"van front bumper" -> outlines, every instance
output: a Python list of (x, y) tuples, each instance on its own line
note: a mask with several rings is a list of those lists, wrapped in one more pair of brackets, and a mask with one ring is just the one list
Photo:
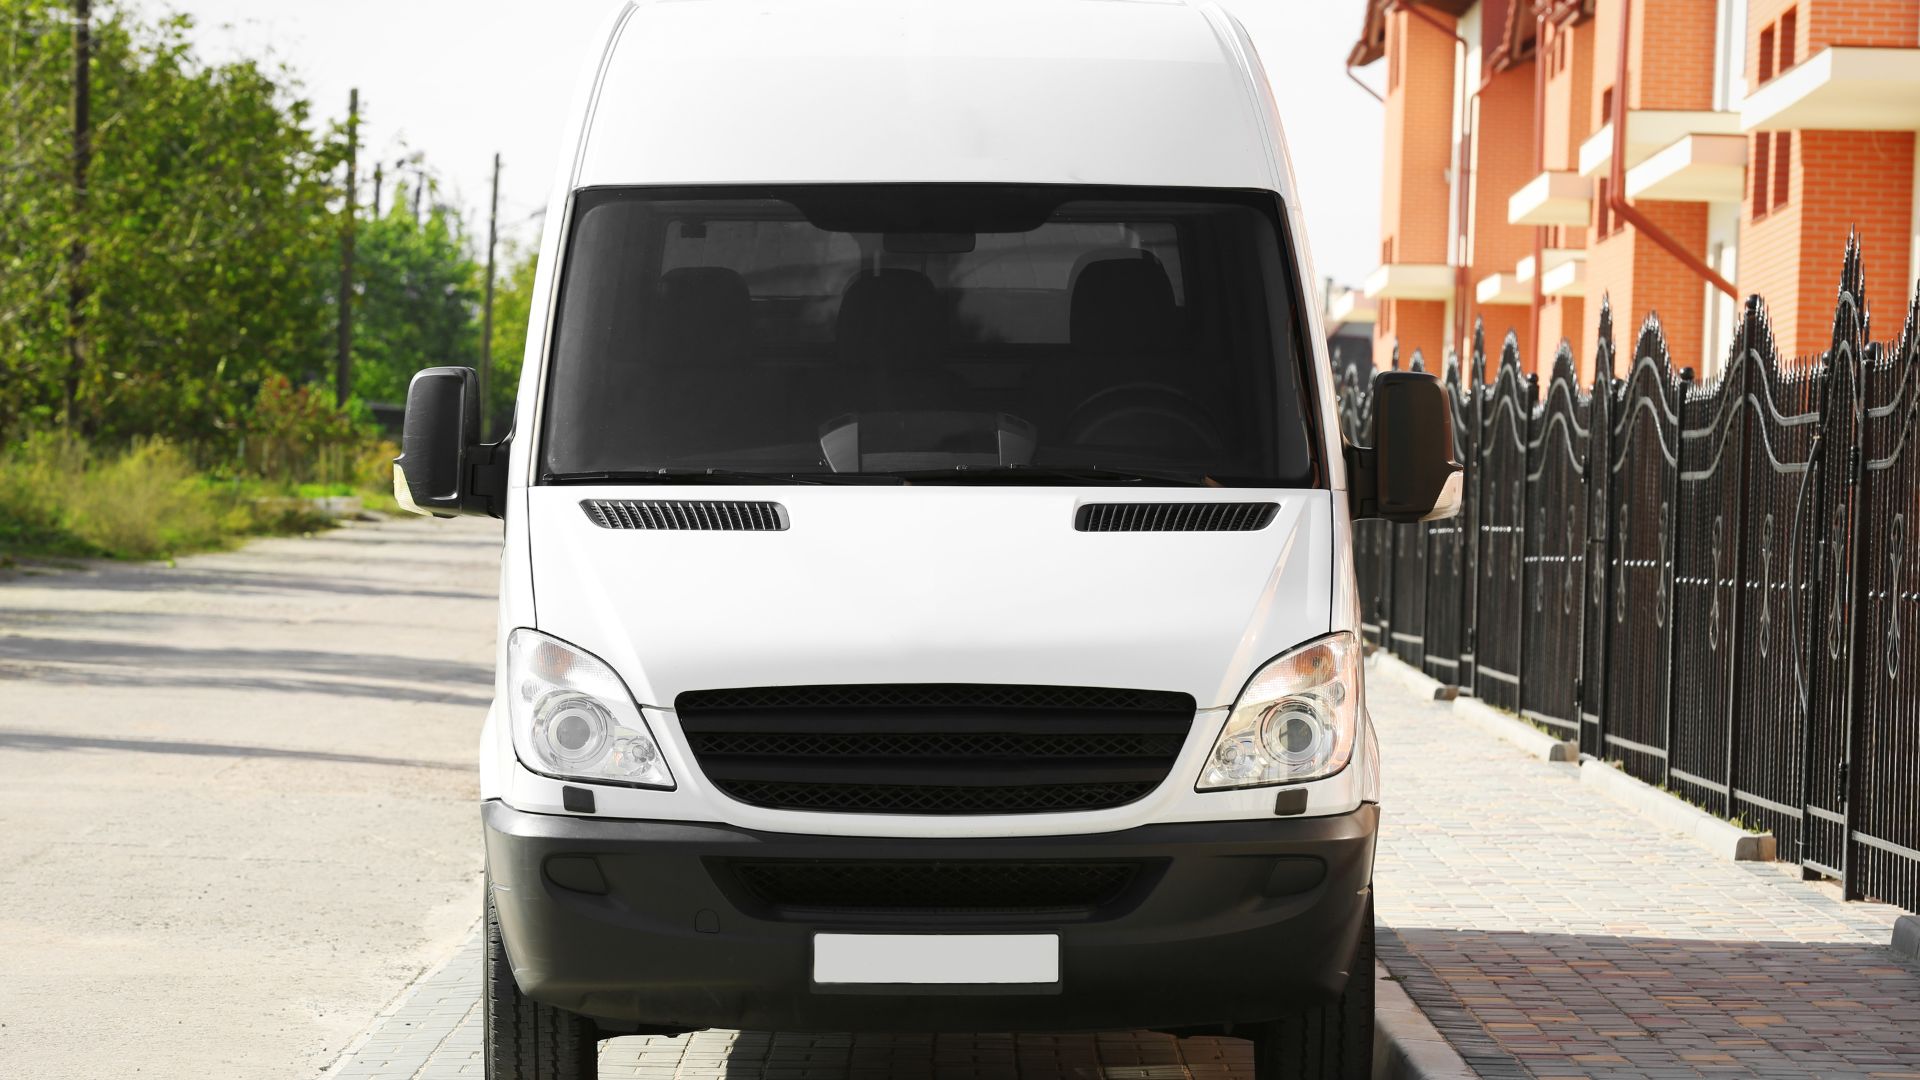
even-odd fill
[[(1209, 1028), (1270, 1020), (1337, 996), (1345, 985), (1368, 906), (1378, 806), (1330, 817), (1151, 825), (1113, 833), (1042, 837), (941, 839), (836, 837), (757, 832), (714, 823), (615, 820), (525, 813), (493, 800), (483, 805), (487, 859), (504, 941), (519, 987), (537, 1001), (593, 1017), (606, 1032), (732, 1028), (796, 1031), (1046, 1031)], [(764, 860), (882, 861), (903, 863), (1092, 862), (1138, 866), (1129, 886), (1113, 901), (1079, 911), (891, 911), (771, 904), (735, 871), (740, 863)], [(1061, 982), (1050, 987), (818, 986), (812, 981), (814, 933), (1058, 933)]]

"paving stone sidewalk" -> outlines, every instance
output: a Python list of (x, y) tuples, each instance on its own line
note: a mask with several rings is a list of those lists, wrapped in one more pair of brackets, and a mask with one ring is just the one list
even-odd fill
[(1383, 924), (1382, 959), (1415, 1001), (1477, 1071), (1486, 1076), (1823, 1076), (1920, 1077), (1920, 972), (1899, 962), (1887, 947), (1897, 909), (1843, 902), (1832, 886), (1803, 882), (1788, 865), (1725, 862), (1578, 782), (1575, 765), (1546, 763), (1449, 715), (1451, 705), (1421, 700), (1392, 678), (1372, 678), (1368, 690), (1384, 753), (1384, 809), (1376, 904)]
[[(1784, 865), (1725, 862), (1577, 782), (1574, 766), (1541, 762), (1384, 678), (1374, 678), (1368, 690), (1384, 753), (1386, 802), (1377, 878), (1382, 960), (1473, 1069), (1487, 1077), (1920, 1076), (1920, 972), (1899, 963), (1886, 948), (1896, 910), (1846, 902), (1830, 887), (1803, 882)], [(1140, 1032), (1101, 1036), (811, 1036), (708, 1031), (676, 1039), (624, 1038), (602, 1044), (601, 1076), (693, 1080), (826, 1080), (830, 1078), (1250, 1078), (1247, 1043), (1221, 1039), (1176, 1040)], [(478, 937), (387, 1011), (331, 1074), (339, 1080), (438, 1080), (479, 1075)]]

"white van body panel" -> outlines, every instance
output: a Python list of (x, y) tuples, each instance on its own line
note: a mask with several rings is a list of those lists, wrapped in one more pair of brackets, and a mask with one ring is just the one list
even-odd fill
[(579, 505), (584, 499), (687, 498), (687, 492), (570, 486), (534, 488), (529, 503), (541, 530), (534, 550), (540, 630), (595, 654), (619, 671), (642, 707), (671, 708), (680, 692), (713, 688), (885, 682), (1129, 687), (1189, 693), (1201, 709), (1231, 705), (1255, 666), (1327, 631), (1334, 559), (1329, 492), (1179, 491), (1180, 503), (1273, 500), (1281, 507), (1271, 525), (1253, 532), (1077, 533), (1072, 524), (1079, 504), (1167, 501), (1168, 490), (1113, 492), (1068, 487), (725, 487), (717, 497), (772, 500), (784, 508), (790, 528), (764, 532), (619, 530), (594, 525)]
[[(1224, 709), (1202, 712), (1166, 783), (1144, 799), (1116, 808), (1086, 812), (923, 816), (869, 813), (847, 814), (768, 809), (738, 802), (713, 789), (687, 756), (673, 712), (649, 710), (645, 714), (679, 783), (674, 791), (597, 786), (596, 815), (607, 818), (660, 821), (716, 822), (760, 832), (817, 836), (934, 838), (1064, 836), (1117, 832), (1153, 824), (1242, 820), (1275, 820), (1276, 789), (1271, 787), (1197, 793), (1194, 784), (1228, 713)], [(1357, 742), (1353, 761), (1338, 775), (1284, 789), (1307, 793), (1307, 805), (1297, 818), (1344, 815), (1377, 796), (1377, 754), (1364, 751), (1374, 743), (1370, 733)], [(531, 813), (567, 814), (562, 793), (564, 782), (534, 773), (512, 759), (510, 746), (497, 797), (513, 808)]]
[[(585, 57), (544, 224), (511, 450), (497, 669), (504, 680), (507, 633), (537, 627), (612, 664), (644, 707), (679, 785), (674, 792), (598, 786), (601, 816), (716, 821), (777, 832), (886, 836), (1052, 835), (1125, 829), (1151, 822), (1272, 817), (1274, 788), (1198, 793), (1192, 788), (1237, 692), (1263, 661), (1330, 630), (1359, 631), (1334, 384), (1313, 297), (1295, 300), (1313, 356), (1320, 461), (1331, 490), (883, 487), (541, 487), (533, 484), (552, 325), (575, 191), (596, 186), (751, 183), (998, 182), (1240, 188), (1274, 191), (1283, 200), (1297, 282), (1315, 281), (1275, 100), (1244, 28), (1216, 5), (1175, 0), (985, 0), (965, 6), (919, 0), (660, 0), (620, 5)], [(1204, 711), (1166, 784), (1149, 799), (1102, 812), (957, 817), (803, 813), (746, 806), (704, 784), (670, 711), (681, 689), (861, 681), (991, 682), (1129, 687), (1190, 692)], [(592, 497), (766, 499), (784, 504), (795, 525), (780, 533), (628, 532), (596, 528), (577, 505)], [(1082, 502), (1276, 500), (1282, 509), (1268, 528), (1252, 533), (1095, 535), (1072, 531), (1073, 509)], [(562, 813), (559, 783), (522, 767), (497, 706), (481, 732), (481, 795), (528, 811)], [(1306, 785), (1309, 816), (1341, 814), (1378, 797), (1378, 753), (1369, 732), (1342, 773)]]
[(1176, 0), (985, 0), (963, 5), (907, 0), (699, 0), (639, 5), (621, 27), (592, 116), (574, 187), (614, 184), (853, 182), (1047, 182), (1281, 189), (1243, 68), (1204, 13)]

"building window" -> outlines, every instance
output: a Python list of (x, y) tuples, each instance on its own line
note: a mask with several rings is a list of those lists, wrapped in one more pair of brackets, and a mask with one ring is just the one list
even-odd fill
[(1396, 90), (1399, 84), (1400, 59), (1400, 35), (1396, 29), (1395, 21), (1389, 20), (1387, 32), (1387, 47), (1388, 51), (1387, 80), (1389, 93)]
[[(1612, 219), (1608, 176), (1597, 179), (1595, 204), (1596, 208), (1596, 218), (1595, 223), (1597, 239), (1605, 239), (1612, 235)], [(1535, 266), (1535, 274), (1540, 273), (1542, 268)]]
[(1797, 60), (1797, 6), (1784, 12), (1775, 24), (1770, 24), (1760, 32), (1757, 53), (1758, 71), (1756, 85), (1762, 85), (1794, 66)]
[(1600, 124), (1603, 125), (1611, 122), (1614, 89), (1610, 87), (1603, 90), (1600, 100), (1600, 107), (1601, 117)]
[(1763, 131), (1755, 134), (1752, 156), (1752, 166), (1749, 171), (1752, 181), (1751, 215), (1753, 220), (1757, 221), (1765, 217), (1773, 205), (1770, 198), (1769, 188), (1772, 172), (1770, 153), (1771, 149), (1771, 133)]
[(1772, 154), (1773, 158), (1773, 173), (1770, 210), (1779, 209), (1788, 202), (1790, 190), (1790, 172), (1793, 142), (1793, 134), (1790, 130), (1774, 133)]

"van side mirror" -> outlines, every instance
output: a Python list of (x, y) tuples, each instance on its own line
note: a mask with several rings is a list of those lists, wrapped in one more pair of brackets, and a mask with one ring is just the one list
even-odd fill
[(1349, 495), (1353, 519), (1376, 517), (1400, 523), (1444, 519), (1458, 514), (1462, 498), (1463, 466), (1454, 460), (1453, 413), (1447, 391), (1433, 375), (1409, 371), (1378, 372), (1372, 383), (1372, 447), (1347, 447)]
[(401, 455), (394, 460), (394, 492), (401, 507), (414, 513), (440, 517), (467, 515), (504, 516), (508, 441), (482, 445), (478, 377), (469, 367), (433, 367), (417, 372), (409, 385), (404, 417)]

